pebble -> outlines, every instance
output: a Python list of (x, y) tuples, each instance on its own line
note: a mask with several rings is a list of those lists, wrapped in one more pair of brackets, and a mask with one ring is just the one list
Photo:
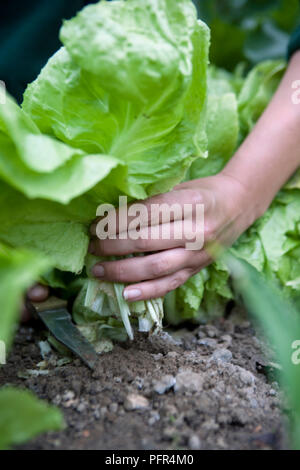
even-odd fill
[(81, 401), (83, 402), (80, 402), (76, 408), (76, 409), (79, 413), (83, 413), (87, 408), (87, 403), (85, 401)]
[(139, 410), (143, 410), (149, 407), (149, 403), (148, 399), (141, 395), (135, 394), (128, 394), (126, 398), (124, 404), (124, 408), (128, 411)]
[(188, 445), (189, 449), (194, 450), (200, 450), (201, 448), (201, 441), (199, 437), (196, 435), (194, 434), (190, 436), (188, 440)]
[(69, 390), (67, 392), (66, 390), (62, 396), (62, 400), (65, 401), (71, 400), (75, 398), (75, 393), (73, 391)]
[(162, 353), (158, 353), (156, 354), (151, 354), (152, 358), (156, 361), (158, 361), (162, 359), (163, 358), (163, 354)]
[(185, 370), (183, 369), (177, 374), (176, 379), (176, 383), (174, 387), (176, 393), (177, 392), (182, 391), (197, 392), (201, 390), (202, 390), (204, 380), (202, 375), (198, 373), (193, 372), (189, 370)]
[(211, 338), (206, 338), (198, 340), (198, 344), (202, 346), (209, 347), (207, 348), (213, 349), (217, 348), (217, 341), (215, 339)]
[(110, 412), (115, 413), (117, 413), (118, 409), (118, 404), (116, 403), (111, 403), (109, 406), (109, 408)]
[(156, 411), (151, 411), (149, 421), (148, 419), (148, 424), (151, 426), (155, 424), (156, 422), (160, 420), (160, 414)]
[(134, 386), (139, 390), (141, 390), (144, 386), (144, 379), (141, 377), (138, 376), (133, 380), (132, 385)]
[(239, 377), (242, 383), (247, 386), (253, 386), (255, 383), (255, 378), (253, 374), (245, 369), (241, 369)]
[(226, 334), (224, 335), (222, 335), (220, 339), (221, 339), (221, 341), (228, 344), (229, 345), (233, 344), (232, 343), (232, 337), (230, 335)]
[(101, 407), (100, 410), (100, 415), (103, 419), (106, 415), (108, 410), (107, 411), (107, 407)]
[(173, 427), (165, 427), (167, 428), (163, 429), (163, 437), (168, 440), (172, 440), (176, 433), (176, 429)]
[(99, 408), (99, 407), (95, 409), (93, 413), (94, 418), (97, 420), (99, 420), (101, 416), (101, 412)]
[(218, 336), (218, 329), (215, 327), (211, 325), (206, 327), (207, 336), (211, 337), (209, 338), (214, 338)]
[(173, 388), (176, 383), (176, 380), (174, 376), (170, 375), (164, 375), (160, 380), (154, 381), (154, 391), (159, 394), (163, 394)]
[(219, 361), (227, 363), (230, 363), (232, 359), (232, 354), (230, 350), (223, 348), (222, 348), (214, 351), (214, 352), (212, 355), (211, 360), (214, 361), (218, 362)]
[(167, 353), (167, 357), (170, 358), (176, 358), (178, 355), (179, 354), (175, 351), (171, 351)]
[(211, 431), (215, 431), (219, 429), (219, 424), (217, 423), (212, 419), (209, 419), (205, 421), (202, 426), (202, 429), (209, 432)]

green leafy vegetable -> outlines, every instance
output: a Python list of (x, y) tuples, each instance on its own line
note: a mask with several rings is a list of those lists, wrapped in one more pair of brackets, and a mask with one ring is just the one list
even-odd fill
[[(16, 250), (0, 243), (0, 303), (1, 307), (0, 324), (0, 341), (4, 342), (7, 354), (11, 345), (16, 326), (18, 322), (23, 292), (44, 272), (50, 267), (49, 261), (36, 253), (23, 250)], [(14, 445), (20, 444), (42, 432), (61, 429), (63, 425), (63, 420), (59, 411), (38, 400), (29, 392), (8, 387), (1, 387), (0, 392), (0, 449), (5, 449)]]
[(4, 342), (8, 351), (12, 341), (15, 327), (18, 321), (18, 311), (21, 305), (21, 297), (26, 288), (28, 288), (50, 265), (48, 261), (36, 254), (23, 250), (18, 251), (10, 248), (0, 243), (0, 303), (1, 307), (0, 324), (0, 340)]

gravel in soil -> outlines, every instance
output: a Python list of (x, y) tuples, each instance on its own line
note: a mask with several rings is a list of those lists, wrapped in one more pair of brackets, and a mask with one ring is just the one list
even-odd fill
[(0, 385), (9, 384), (29, 388), (40, 397), (60, 407), (65, 417), (66, 429), (59, 433), (47, 433), (22, 447), (28, 449), (107, 449), (111, 450), (136, 449), (276, 449), (287, 448), (283, 423), (284, 419), (280, 411), (281, 399), (277, 382), (270, 383), (262, 372), (267, 361), (262, 352), (262, 344), (248, 321), (234, 322), (233, 317), (191, 330), (186, 329), (164, 332), (160, 335), (148, 337), (138, 334), (133, 342), (114, 346), (113, 351), (100, 356), (95, 371), (90, 371), (77, 359), (62, 360), (60, 356), (53, 351), (43, 360), (38, 343), (41, 339), (41, 332), (28, 326), (21, 326), (7, 364), (0, 369)]

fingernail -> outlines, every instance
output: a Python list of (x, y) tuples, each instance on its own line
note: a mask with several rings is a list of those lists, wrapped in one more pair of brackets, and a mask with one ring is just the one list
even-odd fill
[(125, 300), (138, 300), (138, 299), (142, 294), (141, 290), (139, 289), (127, 289), (123, 291), (123, 296)]
[(90, 254), (94, 254), (95, 252), (95, 245), (94, 241), (90, 241), (88, 249), (88, 251)]
[(103, 266), (101, 265), (95, 265), (92, 270), (95, 277), (104, 277), (105, 271)]

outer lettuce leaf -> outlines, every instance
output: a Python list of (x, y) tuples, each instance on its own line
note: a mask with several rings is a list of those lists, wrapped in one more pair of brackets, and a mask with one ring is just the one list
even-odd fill
[(17, 247), (23, 247), (35, 249), (49, 258), (54, 266), (67, 271), (78, 272), (82, 270), (88, 245), (88, 221), (93, 217), (94, 211), (90, 205), (82, 200), (76, 200), (71, 204), (67, 206), (40, 199), (30, 200), (21, 194), (0, 181), (0, 203), (1, 207), (0, 218), (0, 240)]
[(277, 61), (266, 61), (259, 64), (249, 73), (246, 79), (238, 98), (238, 105), (240, 121), (240, 140), (243, 140), (248, 134), (268, 104), (277, 88), (285, 70), (286, 64), (281, 60)]
[(30, 287), (32, 283), (36, 279), (51, 266), (48, 260), (34, 253), (23, 250), (18, 251), (8, 247), (0, 243), (0, 303), (1, 307), (0, 324), (0, 340), (4, 342), (8, 351), (11, 344), (16, 325), (18, 321), (18, 316), (21, 304), (21, 297), (26, 288)]
[(128, 186), (142, 185), (145, 191), (144, 196), (168, 190), (181, 180), (193, 159), (205, 156), (206, 146), (204, 113), (206, 93), (206, 70), (208, 58), (209, 31), (203, 23), (197, 23), (195, 9), (189, 0), (172, 1), (168, 0), (130, 0), (110, 3), (103, 2), (86, 7), (73, 19), (64, 23), (61, 33), (61, 38), (65, 46), (47, 64), (36, 81), (28, 87), (24, 99), (23, 108), (33, 119), (42, 132), (52, 135), (73, 146), (90, 153), (100, 153), (113, 156), (129, 165)]
[[(88, 155), (84, 152), (66, 145), (54, 138), (41, 134), (33, 122), (16, 104), (11, 98), (7, 97), (5, 106), (0, 106), (0, 176), (9, 183), (31, 198), (44, 198), (66, 203), (77, 196), (86, 192), (102, 180), (115, 168), (123, 164), (115, 158), (105, 155)], [(126, 174), (125, 168), (119, 178), (123, 179)]]
[(225, 165), (232, 155), (237, 145), (239, 130), (239, 122), (237, 100), (235, 92), (235, 87), (240, 87), (239, 83), (240, 79), (222, 70), (219, 70), (214, 67), (210, 67), (208, 75), (208, 89), (207, 108), (206, 129), (208, 141), (208, 155), (207, 159), (197, 159), (192, 165), (189, 171), (188, 179), (194, 179), (212, 175), (218, 173)]

